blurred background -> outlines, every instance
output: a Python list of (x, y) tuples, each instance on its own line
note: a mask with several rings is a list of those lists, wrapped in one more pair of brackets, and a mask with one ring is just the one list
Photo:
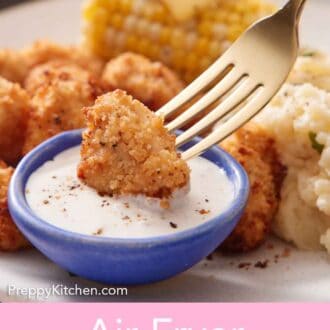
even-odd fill
[[(38, 38), (46, 38), (63, 43), (72, 43), (79, 41), (80, 29), (80, 9), (84, 1), (78, 0), (0, 0), (0, 47), (19, 47)], [(330, 24), (330, 9), (329, 11), (330, 0), (308, 0), (306, 10), (304, 13), (302, 27), (302, 42), (304, 45), (320, 47), (330, 52), (330, 38), (327, 32)], [(285, 1), (283, 0), (269, 0), (281, 6)], [(66, 19), (69, 15), (70, 19)]]

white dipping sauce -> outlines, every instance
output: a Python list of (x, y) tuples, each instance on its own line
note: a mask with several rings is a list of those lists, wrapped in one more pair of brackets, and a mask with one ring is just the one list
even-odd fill
[(178, 232), (197, 226), (225, 211), (233, 199), (233, 187), (225, 172), (213, 163), (201, 157), (195, 158), (188, 162), (191, 169), (190, 192), (178, 191), (170, 201), (170, 209), (161, 209), (159, 199), (149, 198), (142, 196), (125, 196), (117, 197), (101, 196), (93, 189), (82, 183), (76, 176), (76, 170), (80, 157), (80, 146), (66, 150), (58, 155), (51, 161), (46, 162), (31, 175), (26, 186), (26, 198), (29, 205), (38, 217), (51, 224), (69, 231), (90, 235), (123, 238), (151, 237)]

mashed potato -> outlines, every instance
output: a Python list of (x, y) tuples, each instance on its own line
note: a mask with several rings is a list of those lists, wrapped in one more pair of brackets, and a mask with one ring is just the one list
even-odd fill
[(282, 162), (289, 169), (281, 191), (281, 200), (278, 213), (273, 228), (274, 232), (282, 238), (293, 243), (299, 248), (312, 250), (326, 248), (330, 254), (330, 92), (318, 88), (310, 84), (304, 84), (298, 85), (286, 84), (272, 102), (260, 115), (256, 117), (255, 121), (267, 128), (274, 138)]
[(330, 57), (323, 53), (317, 51), (305, 49), (306, 50), (302, 50), (301, 54), (298, 58), (294, 68), (289, 78), (289, 82), (295, 84), (310, 83), (317, 87), (325, 90), (330, 91)]

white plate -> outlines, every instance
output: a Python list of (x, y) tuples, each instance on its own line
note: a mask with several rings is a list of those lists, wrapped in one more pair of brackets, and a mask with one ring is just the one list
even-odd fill
[[(233, 257), (217, 255), (211, 260), (205, 260), (187, 272), (168, 281), (146, 286), (128, 288), (128, 296), (121, 297), (51, 296), (49, 301), (227, 301), (243, 302), (248, 301), (330, 301), (330, 259), (325, 252), (301, 252), (275, 239), (271, 239), (260, 249), (253, 253)], [(79, 39), (80, 11), (81, 0), (49, 0), (47, 1), (38, 1), (13, 7), (0, 13), (0, 47), (20, 47), (38, 38), (47, 38), (63, 43), (74, 43)], [(16, 253), (0, 253), (0, 301), (17, 301), (25, 298), (21, 296), (7, 296), (8, 285), (24, 288), (32, 287), (49, 288), (53, 285), (60, 284), (69, 287), (102, 287), (101, 285), (72, 276), (48, 260), (35, 250)], [(330, 0), (314, 0), (309, 2), (303, 18), (302, 43), (330, 51), (329, 37), (325, 31), (329, 30), (330, 14)], [(262, 263), (267, 260), (269, 265), (265, 268), (254, 267), (258, 261)]]

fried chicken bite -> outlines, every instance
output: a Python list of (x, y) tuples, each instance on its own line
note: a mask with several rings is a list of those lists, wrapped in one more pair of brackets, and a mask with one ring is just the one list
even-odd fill
[(125, 53), (109, 61), (106, 66), (103, 73), (103, 80), (110, 84), (114, 89), (118, 88), (126, 91), (147, 106), (150, 110), (157, 110), (165, 104), (184, 88), (183, 82), (178, 78), (176, 74), (160, 62), (153, 62), (144, 56), (132, 53)]
[(165, 198), (170, 197), (173, 191), (188, 185), (190, 171), (186, 162), (181, 159), (175, 148), (175, 137), (166, 130), (163, 124), (163, 119), (157, 116), (140, 102), (136, 100), (120, 89), (103, 95), (96, 100), (95, 105), (85, 109), (87, 121), (87, 129), (83, 135), (83, 140), (81, 150), (81, 160), (78, 167), (78, 177), (88, 185), (96, 189), (101, 194), (143, 194), (150, 197)]
[(6, 49), (0, 50), (0, 75), (10, 81), (18, 83), (22, 85), (29, 72), (35, 67), (50, 61), (58, 60), (69, 63), (75, 64), (88, 71), (93, 75), (99, 78), (105, 65), (104, 61), (97, 57), (78, 47), (70, 46), (62, 46), (49, 41), (43, 40), (45, 41), (37, 41), (30, 45), (20, 50), (12, 50)]
[(25, 138), (26, 124), (30, 107), (30, 101), (26, 92), (17, 84), (8, 81), (0, 77), (0, 158), (12, 165), (16, 164), (21, 156), (23, 143)]
[(25, 82), (26, 89), (32, 96), (31, 102), (33, 107), (28, 122), (25, 142), (23, 148), (23, 154), (25, 154), (43, 141), (63, 131), (85, 127), (85, 121), (82, 108), (92, 104), (97, 96), (103, 94), (104, 90), (102, 85), (99, 81), (95, 80), (91, 74), (76, 65), (57, 61), (44, 64), (33, 69)]
[(265, 129), (256, 123), (250, 122), (243, 127), (243, 128), (239, 130), (228, 139), (225, 142), (225, 143), (231, 139), (238, 144), (242, 144), (249, 148), (251, 148), (257, 152), (260, 156), (262, 160), (270, 166), (275, 185), (276, 196), (279, 197), (282, 183), (286, 174), (286, 169), (284, 165), (280, 162), (278, 152), (277, 152), (274, 139), (271, 136)]
[(99, 58), (93, 55), (85, 50), (75, 46), (64, 46), (45, 40), (40, 40), (35, 42), (30, 46), (24, 48), (21, 52), (27, 67), (28, 71), (37, 66), (38, 65), (46, 63), (50, 61), (59, 60), (64, 61), (75, 64), (79, 66), (89, 72), (96, 77), (99, 77), (101, 74), (105, 63)]
[[(30, 95), (34, 95), (38, 90), (39, 88), (56, 84), (56, 81), (60, 80), (62, 82), (75, 80), (78, 82), (84, 82), (82, 83), (90, 82), (91, 84), (95, 84), (102, 87), (102, 91), (106, 89), (106, 84), (103, 83), (89, 72), (83, 69), (79, 66), (75, 64), (64, 61), (58, 60), (53, 60), (37, 66), (31, 70), (29, 74), (24, 81), (23, 85), (25, 89)], [(94, 99), (99, 95), (100, 91), (96, 91), (98, 92), (94, 97)]]
[(246, 208), (238, 224), (234, 230), (221, 246), (221, 249), (228, 252), (245, 252), (259, 247), (264, 241), (270, 231), (272, 222), (278, 208), (280, 195), (280, 188), (285, 175), (285, 170), (279, 161), (275, 148), (274, 142), (263, 129), (253, 124), (249, 124), (239, 130), (221, 144), (221, 147), (231, 154), (245, 169), (249, 177), (250, 183), (250, 194)]
[(23, 59), (23, 56), (18, 51), (9, 49), (0, 49), (0, 77), (4, 78), (9, 81), (13, 82), (22, 83), (23, 80), (27, 72), (27, 67)]
[(13, 168), (9, 167), (2, 161), (0, 161), (0, 251), (15, 251), (29, 246), (29, 243), (19, 231), (11, 218), (8, 210), (7, 201), (7, 192), (10, 179), (13, 173)]

